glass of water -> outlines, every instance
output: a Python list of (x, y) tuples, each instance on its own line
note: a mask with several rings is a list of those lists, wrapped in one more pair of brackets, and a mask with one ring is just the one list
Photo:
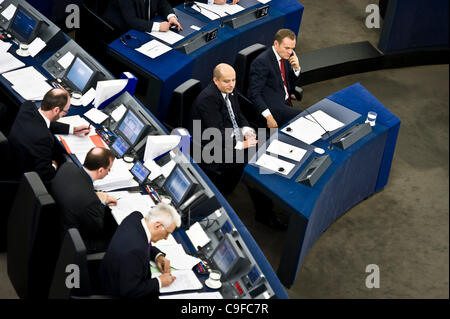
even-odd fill
[(371, 127), (372, 126), (375, 126), (377, 115), (377, 113), (372, 111), (369, 111), (367, 115), (367, 119), (366, 119), (365, 123), (369, 123)]

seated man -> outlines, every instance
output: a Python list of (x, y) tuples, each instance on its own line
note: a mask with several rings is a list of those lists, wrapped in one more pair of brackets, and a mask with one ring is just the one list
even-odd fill
[(271, 128), (275, 128), (283, 126), (293, 118), (298, 115), (301, 111), (293, 108), (290, 99), (290, 94), (294, 89), (300, 73), (300, 68), (299, 61), (294, 50), (296, 45), (296, 40), (295, 35), (291, 30), (285, 29), (281, 29), (275, 35), (273, 46), (262, 53), (253, 61), (250, 67), (249, 80), (248, 96), (255, 106), (258, 111), (266, 120), (267, 127)]
[[(182, 30), (182, 28), (170, 4), (165, 0), (110, 0), (103, 16), (106, 20), (119, 29), (121, 33), (127, 32), (128, 30), (133, 29), (145, 32), (159, 31), (163, 32), (167, 32), (172, 24), (176, 26), (178, 30)], [(151, 20), (158, 16), (168, 20), (167, 21), (159, 22), (154, 22)]]
[(66, 162), (60, 167), (51, 183), (51, 191), (57, 205), (61, 213), (62, 229), (64, 235), (69, 228), (77, 228), (86, 246), (89, 253), (105, 251), (114, 232), (117, 226), (111, 214), (109, 207), (117, 204), (117, 200), (113, 197), (103, 192), (96, 192), (93, 185), (94, 181), (104, 178), (109, 172), (113, 164), (114, 158), (114, 154), (108, 149), (96, 147), (91, 149), (86, 156), (83, 167), (79, 167), (71, 162)]
[[(216, 184), (221, 191), (226, 193), (233, 191), (240, 179), (244, 168), (249, 159), (250, 155), (248, 151), (252, 148), (256, 152), (255, 147), (258, 143), (254, 129), (250, 128), (248, 123), (240, 109), (238, 97), (235, 91), (236, 73), (230, 65), (223, 63), (216, 66), (213, 72), (213, 81), (198, 96), (192, 105), (193, 133), (194, 143), (202, 146), (201, 154), (195, 154), (200, 151), (194, 148), (194, 158), (205, 170), (221, 171), (226, 180), (227, 185)], [(271, 200), (253, 188), (249, 187), (250, 196), (255, 208), (256, 214), (255, 219), (273, 228), (286, 229), (277, 218), (272, 210), (273, 206)], [(202, 136), (197, 136), (196, 131), (202, 131), (207, 129), (213, 134), (213, 141), (197, 141)], [(212, 162), (208, 163), (210, 159), (206, 159), (210, 145), (213, 146)], [(214, 128), (217, 133), (214, 136)], [(220, 153), (218, 157), (216, 152)]]
[(17, 176), (21, 177), (24, 172), (32, 171), (36, 171), (44, 182), (50, 181), (55, 175), (58, 164), (56, 160), (57, 151), (53, 134), (73, 134), (81, 135), (88, 134), (89, 130), (88, 126), (84, 126), (73, 127), (56, 121), (69, 112), (70, 104), (70, 97), (67, 91), (63, 89), (53, 89), (46, 93), (39, 109), (30, 101), (25, 102), (20, 108), (19, 112), (13, 124), (8, 138)]
[[(157, 297), (161, 287), (169, 286), (176, 278), (170, 274), (170, 262), (161, 251), (151, 244), (166, 238), (182, 223), (180, 217), (173, 207), (162, 202), (152, 208), (145, 217), (139, 212), (135, 211), (125, 218), (117, 229), (102, 261), (99, 271), (99, 277), (105, 293), (114, 296), (129, 298), (136, 298)], [(162, 274), (153, 279), (149, 264), (150, 260), (154, 261)]]

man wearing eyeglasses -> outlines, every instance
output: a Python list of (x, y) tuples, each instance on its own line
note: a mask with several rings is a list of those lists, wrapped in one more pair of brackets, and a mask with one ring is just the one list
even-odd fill
[(86, 125), (75, 127), (65, 124), (56, 121), (66, 115), (70, 107), (70, 98), (69, 94), (66, 90), (57, 88), (47, 91), (39, 108), (32, 102), (28, 101), (21, 105), (19, 112), (11, 128), (8, 138), (13, 161), (15, 164), (15, 170), (19, 178), (25, 172), (32, 171), (36, 171), (44, 182), (49, 181), (54, 177), (59, 162), (58, 154), (53, 134), (69, 134), (84, 135), (89, 133), (89, 127)]
[[(166, 239), (181, 223), (180, 216), (174, 208), (168, 204), (160, 203), (151, 209), (144, 218), (141, 213), (136, 211), (132, 213), (122, 221), (112, 238), (99, 270), (99, 276), (105, 293), (109, 295), (126, 298), (156, 298), (161, 288), (168, 286), (176, 279), (170, 272), (170, 262), (161, 251), (152, 245), (162, 239)], [(153, 279), (149, 264), (153, 260), (162, 274)]]

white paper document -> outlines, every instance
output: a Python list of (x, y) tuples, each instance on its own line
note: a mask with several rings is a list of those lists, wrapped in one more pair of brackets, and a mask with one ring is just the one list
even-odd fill
[(278, 140), (273, 140), (267, 149), (267, 152), (273, 153), (293, 160), (300, 162), (304, 155), (306, 154), (307, 150), (282, 142)]
[(0, 74), (3, 73), (20, 68), (25, 66), (25, 64), (11, 54), (7, 52), (2, 52), (4, 53), (0, 53)]
[(0, 41), (0, 54), (2, 53), (6, 53), (12, 45), (12, 43), (10, 42), (5, 42), (1, 40)]
[(92, 108), (83, 115), (92, 121), (92, 122), (96, 124), (100, 124), (106, 120), (109, 116), (101, 111), (95, 108)]
[(172, 50), (172, 48), (156, 40), (151, 40), (135, 50), (153, 59), (171, 50)]
[(12, 4), (10, 4), (6, 9), (1, 12), (1, 15), (7, 19), (8, 20), (9, 20), (13, 17), (16, 10), (16, 6)]
[(57, 61), (64, 69), (67, 69), (70, 65), (75, 57), (69, 50), (66, 54)]
[(223, 299), (223, 296), (219, 293), (221, 292), (204, 292), (198, 293), (200, 292), (195, 292), (193, 293), (174, 294), (168, 295), (161, 295), (160, 294), (159, 299)]
[(139, 186), (138, 182), (134, 180), (129, 170), (133, 164), (124, 162), (123, 159), (116, 159), (108, 175), (104, 178), (100, 180), (96, 180), (94, 183), (94, 187), (98, 190), (109, 191), (130, 187)]
[(201, 223), (195, 222), (187, 231), (186, 229), (186, 234), (190, 240), (193, 245), (196, 250), (197, 248), (198, 247), (203, 247), (211, 241), (211, 240), (205, 232), (200, 224)]
[(97, 108), (105, 101), (123, 90), (126, 86), (128, 82), (128, 79), (115, 79), (117, 80), (98, 81), (95, 89), (96, 93), (93, 105)]
[(263, 4), (265, 4), (271, 1), (272, 0), (256, 0), (259, 2)]
[(158, 242), (153, 245), (166, 254), (166, 258), (170, 261), (170, 266), (178, 270), (190, 270), (197, 264), (201, 261), (200, 259), (186, 254), (181, 244), (162, 244)]
[(255, 164), (261, 167), (284, 175), (288, 175), (295, 166), (294, 164), (290, 163), (269, 155), (267, 154), (263, 154), (263, 155), (259, 157)]
[[(198, 290), (203, 288), (203, 286), (196, 276), (192, 270), (175, 270), (170, 273), (177, 278), (172, 282), (172, 284), (166, 287), (163, 287), (160, 289), (160, 293), (167, 293), (180, 291), (187, 290)], [(158, 277), (161, 273), (156, 272), (152, 272), (152, 278)]]
[(197, 2), (194, 3), (198, 5), (192, 7), (192, 9), (196, 10), (206, 17), (212, 20), (215, 20), (221, 17), (226, 17), (224, 16), (235, 14), (245, 9), (237, 4), (233, 5), (229, 4), (220, 5), (216, 4), (208, 4)]
[(93, 88), (91, 88), (82, 96), (81, 101), (82, 105), (85, 106), (89, 105), (94, 99), (96, 95), (96, 90)]
[(120, 120), (123, 116), (127, 110), (127, 108), (122, 104), (121, 104), (112, 112), (111, 113), (111, 117), (117, 122), (121, 121)]
[(149, 135), (147, 137), (145, 150), (143, 159), (144, 161), (153, 160), (159, 156), (166, 153), (171, 150), (175, 148), (180, 142), (182, 136), (176, 135)]
[(305, 117), (309, 120), (320, 126), (321, 125), (325, 130), (322, 129), (323, 133), (322, 134), (326, 133), (326, 131), (330, 132), (344, 126), (345, 124), (334, 118), (329, 115), (321, 110), (318, 110)]
[(320, 139), (324, 131), (320, 126), (313, 122), (303, 117), (301, 117), (281, 130), (282, 132), (308, 144), (310, 144)]
[(113, 196), (117, 199), (117, 206), (110, 206), (112, 214), (116, 221), (118, 225), (130, 214), (135, 211), (139, 211), (144, 217), (155, 204), (148, 194), (133, 193), (125, 191), (121, 191), (119, 192), (109, 192), (107, 193)]
[(46, 81), (46, 77), (44, 76), (32, 66), (23, 68), (5, 73), (2, 75), (12, 84), (12, 88), (18, 93), (26, 100), (42, 100), (44, 95), (52, 88)]
[(69, 149), (71, 153), (69, 154), (85, 154), (91, 150), (95, 145), (89, 137), (90, 136), (80, 136), (74, 135), (68, 134), (70, 135), (55, 135), (58, 139), (63, 139)]
[(68, 124), (73, 126), (76, 127), (76, 126), (89, 125), (90, 123), (83, 118), (78, 115), (75, 115), (71, 116), (65, 116), (56, 121), (58, 122)]
[(45, 48), (46, 44), (41, 38), (37, 37), (29, 44), (29, 46), (28, 50), (31, 56), (34, 57), (44, 48)]
[(183, 36), (170, 30), (166, 32), (152, 31), (154, 32), (146, 32), (152, 36), (157, 38), (167, 43), (172, 44), (173, 44), (183, 39), (185, 37)]

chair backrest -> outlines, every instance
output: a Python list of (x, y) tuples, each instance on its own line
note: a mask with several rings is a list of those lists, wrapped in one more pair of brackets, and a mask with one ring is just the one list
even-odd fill
[(9, 157), (10, 159), (10, 153), (8, 141), (7, 137), (0, 131), (0, 179), (4, 179), (8, 177), (9, 176), (10, 166), (10, 162)]
[(59, 218), (55, 203), (36, 172), (27, 172), (23, 176), (16, 194), (8, 220), (7, 231), (7, 272), (12, 284), (20, 298), (46, 298), (53, 273), (59, 248), (59, 238), (58, 234)]
[(92, 294), (92, 288), (89, 273), (87, 260), (86, 247), (77, 229), (75, 228), (70, 228), (66, 233), (62, 244), (49, 292), (49, 299), (69, 299), (75, 296), (87, 296)]
[(189, 79), (176, 88), (173, 92), (170, 106), (168, 114), (165, 123), (174, 128), (179, 127), (183, 127), (188, 129), (192, 133), (191, 129), (192, 125), (191, 116), (191, 111), (192, 105), (194, 101), (201, 91), (202, 87), (200, 81), (195, 79)]
[(237, 75), (236, 83), (236, 87), (242, 94), (247, 94), (248, 84), (248, 79), (250, 66), (254, 59), (267, 48), (264, 44), (257, 43), (250, 46), (239, 51), (237, 55), (234, 67)]

